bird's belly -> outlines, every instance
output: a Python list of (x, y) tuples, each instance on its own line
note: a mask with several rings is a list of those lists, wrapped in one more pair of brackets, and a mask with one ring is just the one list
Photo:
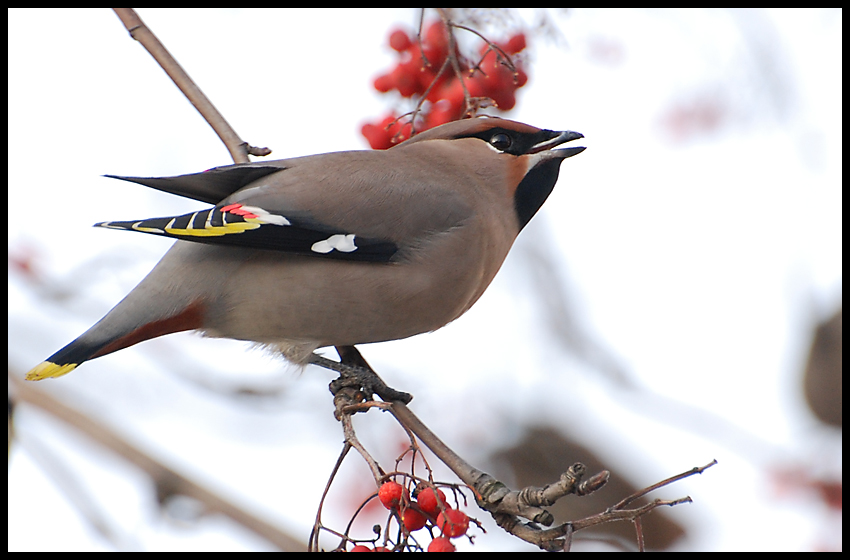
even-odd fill
[(459, 316), (471, 306), (483, 290), (480, 275), (442, 269), (439, 274), (424, 263), (393, 263), (385, 264), (346, 262), (304, 257), (260, 256), (245, 262), (227, 279), (231, 286), (250, 286), (250, 290), (240, 289), (224, 289), (225, 296), (210, 306), (204, 329), (211, 335), (272, 344), (301, 344), (308, 346), (348, 345), (399, 339), (438, 329)]

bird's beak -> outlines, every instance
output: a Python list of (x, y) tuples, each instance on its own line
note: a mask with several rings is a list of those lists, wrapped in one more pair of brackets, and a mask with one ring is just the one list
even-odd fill
[[(549, 139), (534, 145), (528, 153), (533, 154), (548, 150), (567, 142), (579, 139), (584, 137), (581, 133), (570, 131), (564, 131), (559, 133), (552, 133), (557, 135)], [(563, 149), (553, 150), (549, 153), (550, 157), (556, 157), (563, 159), (571, 157), (580, 153), (586, 149), (585, 147), (571, 147)]]

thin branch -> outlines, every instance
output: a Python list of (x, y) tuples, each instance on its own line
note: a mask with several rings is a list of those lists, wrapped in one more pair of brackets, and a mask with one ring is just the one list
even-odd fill
[(323, 492), (319, 504), (311, 533), (308, 542), (308, 551), (319, 551), (319, 531), (324, 528), (321, 519), (321, 514), (323, 510), (324, 503), (326, 499), (333, 481), (342, 464), (344, 459), (352, 447), (346, 442), (337, 460)]
[(638, 547), (639, 552), (645, 552), (645, 546), (643, 530), (642, 525), (642, 521), (640, 517), (633, 520), (633, 522), (636, 532), (636, 536)]
[(412, 432), (445, 464), (458, 476), (460, 480), (478, 492), (477, 486), (481, 485), (482, 479), (496, 479), (477, 469), (465, 461), (443, 442), (404, 404), (400, 402), (393, 402), (390, 411), (402, 425)]
[(666, 500), (656, 499), (645, 505), (637, 508), (616, 510), (610, 509), (604, 512), (575, 521), (569, 522), (573, 527), (574, 531), (585, 529), (594, 526), (613, 521), (624, 520), (633, 520), (644, 515), (661, 506), (667, 506), (671, 507), (687, 503), (692, 503), (692, 499), (688, 496), (673, 500)]
[(351, 388), (343, 388), (334, 395), (334, 401), (337, 408), (337, 415), (342, 423), (346, 446), (350, 446), (357, 450), (369, 467), (375, 480), (376, 484), (379, 484), (384, 474), (383, 470), (361, 443), (357, 437), (352, 422), (352, 414), (340, 412), (346, 408), (353, 399), (356, 399), (359, 392)]
[(124, 438), (101, 423), (55, 399), (43, 390), (30, 383), (24, 383), (13, 375), (9, 375), (10, 397), (19, 403), (23, 402), (37, 407), (84, 434), (97, 443), (115, 453), (136, 466), (148, 475), (157, 487), (157, 493), (160, 498), (176, 495), (184, 495), (195, 499), (204, 504), (207, 513), (217, 512), (225, 515), (264, 538), (282, 550), (287, 551), (304, 551), (304, 543), (265, 521), (251, 514), (205, 487), (182, 475), (131, 444)]
[[(695, 468), (642, 489), (601, 513), (554, 527), (550, 529), (543, 529), (537, 524), (550, 525), (555, 520), (548, 511), (538, 506), (547, 506), (569, 494), (586, 495), (602, 487), (608, 479), (608, 471), (603, 471), (581, 483), (585, 468), (578, 462), (563, 474), (560, 481), (542, 488), (528, 487), (513, 492), (500, 481), (468, 464), (437, 437), (403, 403), (393, 402), (391, 410), (401, 424), (412, 432), (466, 484), (475, 492), (479, 506), (490, 512), (497, 524), (510, 533), (545, 550), (558, 550), (569, 549), (574, 532), (593, 526), (620, 520), (632, 520), (640, 533), (638, 540), (639, 546), (643, 547), (642, 525), (636, 520), (659, 506), (673, 506), (692, 502), (690, 496), (674, 500), (657, 499), (643, 506), (632, 509), (622, 509), (628, 504), (652, 491), (687, 477), (701, 473), (716, 464), (716, 460), (702, 467)], [(531, 524), (523, 522), (520, 517), (531, 520)]]
[(456, 28), (465, 30), (476, 35), (488, 44), (488, 49), (482, 54), (480, 59), (473, 69), (477, 69), (483, 73), (485, 73), (480, 68), (481, 63), (489, 52), (494, 51), (497, 53), (497, 59), (503, 64), (509, 68), (512, 72), (516, 73), (516, 68), (510, 56), (500, 46), (488, 39), (481, 33), (469, 27), (460, 24), (452, 23), (451, 25)]
[(639, 498), (655, 490), (696, 474), (701, 474), (707, 469), (717, 464), (716, 459), (702, 467), (696, 467), (684, 472), (661, 481), (636, 492), (610, 508), (612, 510), (617, 510), (622, 508)]
[(140, 43), (154, 58), (182, 92), (214, 130), (225, 145), (235, 163), (246, 163), (250, 162), (248, 155), (263, 156), (270, 154), (271, 150), (267, 148), (258, 148), (249, 146), (247, 142), (243, 141), (206, 96), (148, 27), (144, 23), (132, 8), (112, 8), (132, 37)]

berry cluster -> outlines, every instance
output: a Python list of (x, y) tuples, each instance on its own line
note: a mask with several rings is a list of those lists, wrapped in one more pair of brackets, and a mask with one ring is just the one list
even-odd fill
[[(386, 508), (397, 514), (406, 534), (417, 531), (430, 525), (429, 531), (438, 530), (441, 534), (433, 538), (427, 549), (428, 552), (455, 552), (451, 539), (465, 535), (468, 531), (470, 519), (464, 512), (449, 506), (444, 492), (438, 488), (421, 484), (414, 489), (412, 501), (406, 487), (394, 481), (387, 481), (381, 485), (378, 494), (379, 499)], [(386, 548), (378, 546), (373, 548), (359, 543), (350, 550), (354, 552), (386, 551)]]
[[(464, 85), (470, 99), (481, 98), (490, 99), (503, 112), (512, 109), (516, 105), (515, 91), (526, 83), (528, 78), (518, 62), (513, 71), (505, 57), (518, 53), (527, 47), (524, 33), (517, 33), (504, 43), (483, 43), (479, 50), (479, 62), (471, 64), (462, 57), (456, 49), (450, 54), (449, 29), (442, 20), (429, 25), (421, 38), (421, 44), (400, 28), (395, 30), (389, 36), (389, 45), (399, 54), (399, 61), (393, 70), (376, 78), (373, 85), (377, 91), (385, 93), (395, 90), (403, 97), (424, 96), (425, 105), (417, 112), (422, 121), (416, 123), (417, 130), (425, 130), (461, 118), (468, 109)], [(386, 149), (410, 136), (411, 123), (399, 123), (397, 115), (390, 113), (379, 122), (363, 124), (362, 133), (373, 149)], [(446, 62), (449, 56), (454, 57), (465, 79), (456, 75), (452, 64)]]

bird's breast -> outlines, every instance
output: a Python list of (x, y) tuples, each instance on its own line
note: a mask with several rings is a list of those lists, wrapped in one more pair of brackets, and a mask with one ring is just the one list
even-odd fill
[(257, 250), (229, 273), (221, 296), (209, 306), (206, 329), (212, 335), (273, 344), (281, 340), (315, 342), (319, 346), (344, 345), (400, 339), (438, 329), (463, 314), (481, 295), (495, 275), (510, 245), (501, 240), (485, 239), (477, 228), (469, 227), (469, 231), (442, 232), (409, 249), (401, 261), (388, 263), (365, 263), (286, 255)]

